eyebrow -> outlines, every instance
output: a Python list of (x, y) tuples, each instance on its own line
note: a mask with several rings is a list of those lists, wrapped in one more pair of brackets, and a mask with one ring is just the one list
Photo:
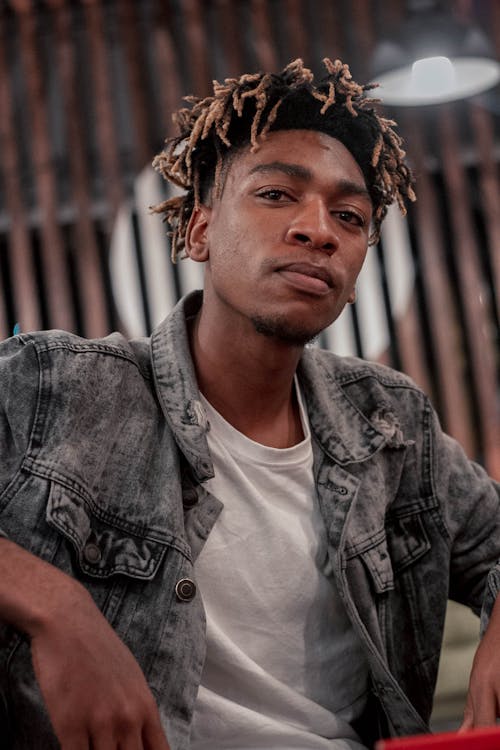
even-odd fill
[(268, 163), (258, 164), (251, 169), (249, 174), (273, 172), (279, 171), (289, 176), (296, 177), (306, 180), (308, 179), (312, 179), (312, 172), (307, 168), (297, 164), (278, 161), (274, 161)]
[[(311, 170), (301, 165), (292, 163), (277, 161), (255, 165), (248, 174), (263, 173), (280, 172), (292, 177), (295, 177), (304, 180), (312, 180), (313, 174)], [(366, 198), (371, 201), (371, 197), (369, 192), (365, 185), (351, 180), (341, 179), (335, 183), (335, 191), (343, 195), (358, 195)]]

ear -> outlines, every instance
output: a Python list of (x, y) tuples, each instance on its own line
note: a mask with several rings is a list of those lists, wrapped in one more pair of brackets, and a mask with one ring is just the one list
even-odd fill
[(194, 209), (189, 220), (186, 231), (185, 242), (185, 249), (188, 256), (199, 263), (208, 260), (209, 254), (207, 232), (210, 221), (211, 209), (205, 205), (201, 205)]

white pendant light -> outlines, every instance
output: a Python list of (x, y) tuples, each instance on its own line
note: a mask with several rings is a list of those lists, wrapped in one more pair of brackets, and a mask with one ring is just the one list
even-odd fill
[(426, 105), (447, 102), (472, 96), (491, 88), (500, 82), (500, 63), (494, 58), (491, 46), (483, 32), (477, 27), (458, 22), (441, 9), (441, 3), (412, 0), (409, 4), (409, 16), (395, 37), (382, 40), (377, 46), (373, 59), (373, 80), (380, 84), (377, 93), (385, 104), (404, 106)]

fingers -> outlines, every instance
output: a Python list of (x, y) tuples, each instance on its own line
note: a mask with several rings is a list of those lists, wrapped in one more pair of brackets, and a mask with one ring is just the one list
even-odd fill
[(472, 704), (472, 700), (469, 692), (467, 696), (466, 704), (464, 709), (463, 720), (458, 730), (459, 733), (464, 732), (468, 730), (473, 728), (474, 724), (474, 716)]
[(61, 750), (93, 750), (92, 745), (88, 736), (88, 733), (74, 732), (69, 731), (63, 734), (57, 734)]
[(99, 732), (99, 734), (91, 743), (91, 750), (144, 750), (144, 746), (142, 742), (141, 730), (131, 730), (133, 731), (123, 732), (118, 740), (116, 734), (108, 732)]
[(459, 730), (461, 732), (474, 728), (495, 725), (498, 712), (498, 703), (495, 690), (492, 686), (483, 685), (482, 688), (476, 688), (470, 687), (465, 707), (463, 720)]
[(496, 701), (494, 693), (490, 692), (489, 694), (483, 695), (474, 707), (474, 709), (470, 715), (469, 721), (470, 727), (490, 726), (496, 724), (496, 717), (497, 713), (496, 708)]
[[(105, 731), (101, 731), (86, 744), (78, 745), (78, 750), (170, 750), (170, 749), (160, 724), (141, 730), (132, 730), (121, 733), (119, 739), (115, 733)], [(77, 750), (76, 746), (72, 744), (62, 746), (62, 750)]]
[(101, 702), (95, 707), (84, 722), (77, 722), (74, 716), (66, 712), (54, 729), (58, 738), (61, 750), (170, 750), (162, 728), (158, 710), (153, 698), (149, 696), (146, 700), (138, 700), (119, 707), (115, 705), (112, 710)]
[(64, 720), (54, 727), (62, 750), (170, 750), (161, 723), (157, 707), (153, 700), (151, 696), (145, 701), (138, 701), (132, 705), (122, 705), (119, 710), (110, 711), (108, 707), (103, 707), (101, 703), (99, 709), (94, 709), (93, 713), (84, 724), (78, 724), (66, 714)]
[(158, 716), (147, 724), (143, 732), (143, 746), (144, 750), (170, 750), (170, 747), (167, 741)]
[[(144, 750), (144, 747), (141, 733), (131, 733), (123, 740), (117, 745), (109, 746), (114, 750), (117, 748), (117, 750)], [(102, 750), (107, 750), (107, 748), (103, 748)]]

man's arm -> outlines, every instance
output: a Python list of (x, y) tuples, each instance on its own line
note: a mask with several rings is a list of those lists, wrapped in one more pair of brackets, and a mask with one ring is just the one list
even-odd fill
[[(132, 654), (115, 633), (83, 586), (52, 565), (48, 564), (7, 538), (0, 527), (0, 620), (11, 625), (30, 639), (34, 670), (54, 730), (63, 750), (154, 750), (169, 750), (162, 730), (156, 704), (140, 668)], [(0, 505), (4, 504), (10, 487), (19, 474), (29, 442), (39, 395), (39, 366), (34, 347), (18, 337), (0, 344)], [(19, 719), (27, 723), (31, 717), (24, 716)]]
[(472, 608), (477, 615), (481, 614), (484, 635), (476, 653), (471, 674), (462, 730), (495, 723), (500, 713), (500, 606), (497, 597), (500, 587), (500, 485), (487, 475), (482, 467), (468, 460), (462, 449), (454, 440), (442, 433), (437, 417), (432, 414), (432, 440), (429, 448), (432, 489), (438, 499), (450, 546), (450, 598)]
[(459, 731), (463, 731), (475, 727), (495, 724), (500, 711), (500, 597), (498, 597), (493, 608), (488, 626), (475, 654), (470, 679), (463, 721)]
[(96, 606), (85, 588), (62, 572), (6, 539), (0, 539), (0, 618), (27, 635), (30, 639), (34, 670), (56, 735), (63, 750), (168, 750), (168, 745), (163, 732), (156, 704), (140, 668), (132, 654), (115, 633)]

